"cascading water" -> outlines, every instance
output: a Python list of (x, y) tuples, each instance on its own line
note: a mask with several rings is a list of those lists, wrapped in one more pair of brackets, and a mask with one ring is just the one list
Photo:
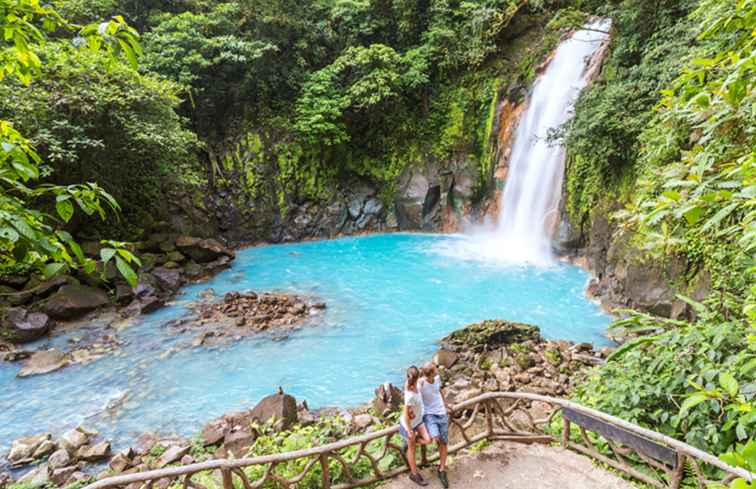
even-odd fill
[(453, 244), (435, 250), (441, 254), (456, 258), (508, 264), (533, 264), (545, 267), (553, 262), (551, 239), (559, 217), (559, 206), (564, 168), (564, 151), (560, 144), (548, 142), (549, 130), (558, 128), (569, 119), (576, 99), (589, 80), (591, 61), (608, 37), (609, 20), (601, 20), (587, 25), (560, 44), (545, 71), (536, 81), (524, 111), (517, 124), (498, 216), (498, 223), (493, 232), (488, 228), (478, 226), (470, 229)]
[(502, 197), (497, 232), (505, 252), (518, 261), (531, 262), (538, 264), (548, 263), (552, 258), (551, 239), (558, 217), (558, 211), (564, 168), (564, 151), (562, 146), (548, 141), (548, 131), (557, 128), (568, 120), (578, 95), (588, 82), (588, 62), (606, 38), (607, 21), (598, 21), (575, 33), (558, 47), (546, 70), (536, 81), (528, 104), (515, 132), (514, 143), (509, 161), (509, 169)]

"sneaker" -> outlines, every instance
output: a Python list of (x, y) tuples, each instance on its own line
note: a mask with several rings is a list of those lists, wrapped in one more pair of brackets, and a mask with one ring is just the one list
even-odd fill
[(442, 471), (438, 469), (436, 470), (439, 480), (441, 481), (442, 485), (445, 489), (449, 489), (449, 484), (447, 476), (446, 471)]
[(428, 482), (424, 480), (424, 479), (419, 473), (417, 474), (411, 474), (409, 475), (409, 479), (418, 485), (423, 486), (427, 486)]

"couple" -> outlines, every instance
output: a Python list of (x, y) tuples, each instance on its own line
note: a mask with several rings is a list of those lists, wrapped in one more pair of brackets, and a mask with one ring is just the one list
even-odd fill
[(415, 366), (411, 366), (407, 371), (404, 392), (404, 406), (400, 420), (400, 433), (404, 440), (402, 450), (406, 457), (411, 471), (409, 479), (421, 486), (428, 486), (427, 482), (418, 471), (415, 456), (416, 446), (437, 443), (439, 451), (439, 465), (436, 472), (444, 488), (449, 487), (446, 471), (446, 463), (448, 448), (448, 430), (449, 422), (448, 417), (451, 412), (441, 392), (441, 381), (436, 364), (428, 363), (422, 368), (422, 372)]

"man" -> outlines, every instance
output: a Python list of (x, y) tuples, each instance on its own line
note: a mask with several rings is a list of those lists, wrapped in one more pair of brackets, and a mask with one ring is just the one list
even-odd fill
[(438, 445), (439, 455), (439, 466), (437, 470), (437, 474), (444, 488), (449, 487), (446, 471), (446, 465), (448, 450), (448, 427), (449, 423), (448, 416), (452, 411), (449, 407), (441, 391), (441, 380), (435, 363), (429, 362), (422, 369), (423, 377), (419, 383), (424, 411), (423, 421), (430, 436)]

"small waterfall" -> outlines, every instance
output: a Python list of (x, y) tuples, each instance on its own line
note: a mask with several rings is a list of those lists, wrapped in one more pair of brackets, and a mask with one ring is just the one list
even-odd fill
[(501, 199), (496, 236), (499, 246), (499, 253), (507, 254), (507, 261), (544, 264), (552, 260), (551, 238), (558, 222), (565, 155), (561, 145), (547, 142), (549, 130), (557, 128), (570, 118), (576, 98), (589, 81), (588, 62), (608, 37), (605, 33), (609, 26), (609, 21), (597, 21), (576, 32), (559, 46), (543, 74), (536, 80), (526, 108), (517, 125), (505, 185)]

